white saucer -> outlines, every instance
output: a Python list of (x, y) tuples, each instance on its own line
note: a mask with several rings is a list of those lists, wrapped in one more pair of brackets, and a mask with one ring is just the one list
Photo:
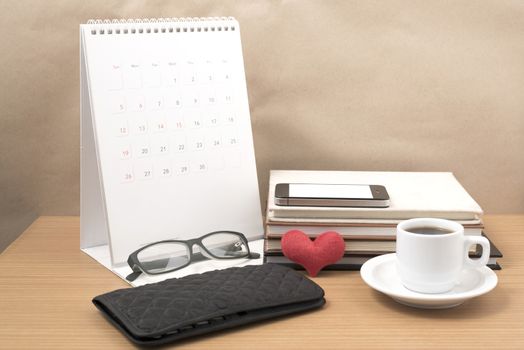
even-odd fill
[(392, 253), (376, 257), (367, 261), (361, 268), (361, 277), (370, 287), (391, 297), (399, 303), (418, 308), (434, 309), (449, 308), (460, 305), (467, 300), (487, 293), (493, 289), (497, 284), (498, 279), (496, 274), (489, 268), (485, 266), (483, 268), (463, 270), (460, 282), (449, 292), (437, 294), (428, 294), (415, 292), (410, 290), (403, 286), (397, 273), (396, 260), (396, 254)]

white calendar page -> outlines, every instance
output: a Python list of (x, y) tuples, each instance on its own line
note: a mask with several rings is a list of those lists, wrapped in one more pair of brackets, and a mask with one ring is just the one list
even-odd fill
[(131, 252), (148, 243), (166, 239), (190, 239), (215, 230), (232, 230), (242, 232), (250, 239), (261, 238), (263, 231), (251, 127), (239, 29), (237, 21), (226, 20), (171, 21), (152, 23), (129, 23), (89, 24), (81, 26), (81, 37), (95, 148), (103, 210), (113, 265), (124, 263)]

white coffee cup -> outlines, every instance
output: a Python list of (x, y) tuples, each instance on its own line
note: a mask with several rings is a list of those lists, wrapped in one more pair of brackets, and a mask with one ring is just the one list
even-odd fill
[[(443, 293), (451, 290), (458, 283), (462, 270), (468, 268), (478, 268), (486, 265), (490, 255), (490, 243), (485, 237), (477, 236), (465, 236), (463, 226), (458, 223), (449, 220), (430, 218), (418, 218), (400, 222), (397, 226), (396, 248), (397, 266), (401, 281), (405, 287), (416, 292), (429, 293)], [(474, 260), (469, 257), (469, 248), (476, 243), (482, 246), (482, 256)]]

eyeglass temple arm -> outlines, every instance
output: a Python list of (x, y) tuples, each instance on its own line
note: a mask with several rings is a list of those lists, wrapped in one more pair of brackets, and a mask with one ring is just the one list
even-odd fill
[(136, 280), (143, 272), (135, 265), (133, 265), (132, 270), (133, 268), (133, 272), (130, 274), (126, 276), (126, 280), (130, 282), (132, 282)]
[(134, 259), (133, 254), (129, 256), (127, 262), (129, 266), (132, 270), (133, 272), (127, 276), (126, 275), (126, 280), (130, 282), (134, 281), (143, 273), (140, 268), (139, 268), (135, 262), (136, 256)]

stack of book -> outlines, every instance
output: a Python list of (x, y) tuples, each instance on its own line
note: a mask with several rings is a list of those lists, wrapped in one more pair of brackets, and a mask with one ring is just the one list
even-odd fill
[[(290, 171), (272, 170), (270, 174), (269, 191), (265, 227), (265, 261), (298, 267), (283, 255), (280, 242), (283, 235), (290, 230), (299, 230), (313, 238), (324, 232), (335, 231), (344, 238), (346, 247), (344, 257), (335, 264), (326, 269), (358, 269), (369, 259), (379, 255), (395, 252), (396, 225), (401, 221), (417, 217), (441, 218), (456, 221), (464, 226), (466, 235), (485, 235), (482, 219), (483, 211), (451, 173), (429, 172), (363, 172), (341, 171)], [(275, 186), (279, 183), (369, 184), (385, 186), (390, 196), (390, 205), (386, 208), (290, 206), (275, 205)], [(489, 266), (495, 269), (501, 269), (496, 260), (503, 256), (492, 243)], [(481, 254), (480, 247), (473, 246), (470, 251), (470, 256), (477, 257)]]

